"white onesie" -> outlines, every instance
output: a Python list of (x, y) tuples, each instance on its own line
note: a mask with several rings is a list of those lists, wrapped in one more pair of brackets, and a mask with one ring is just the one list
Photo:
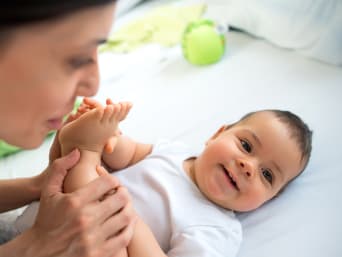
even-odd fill
[[(134, 165), (120, 171), (113, 173), (129, 191), (133, 200), (133, 205), (139, 215), (151, 229), (164, 252), (170, 257), (231, 257), (236, 256), (242, 239), (242, 229), (233, 212), (217, 206), (204, 197), (183, 169), (183, 161), (191, 157), (196, 156), (190, 149), (179, 143), (163, 141), (154, 145), (152, 152), (143, 160)], [(17, 221), (17, 227), (27, 227), (29, 216), (32, 223), (32, 210), (24, 213)]]

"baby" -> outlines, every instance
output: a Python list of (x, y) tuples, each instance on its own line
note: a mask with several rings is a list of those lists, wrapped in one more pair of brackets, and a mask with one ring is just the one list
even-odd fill
[[(113, 105), (113, 113), (117, 113), (116, 123), (110, 137), (116, 136), (116, 143), (111, 143), (102, 141), (101, 145), (108, 145), (107, 152), (98, 147), (97, 155), (102, 157), (103, 162), (128, 189), (133, 199), (133, 205), (140, 217), (136, 225), (135, 233), (125, 253), (113, 253), (113, 256), (178, 256), (182, 257), (205, 256), (236, 256), (242, 237), (241, 227), (233, 211), (245, 212), (254, 210), (274, 197), (304, 170), (310, 158), (312, 133), (304, 122), (291, 112), (278, 110), (263, 110), (247, 114), (234, 124), (223, 125), (207, 140), (202, 153), (197, 153), (181, 143), (173, 142), (159, 142), (154, 145), (139, 143), (117, 132), (117, 123), (127, 115), (131, 105), (126, 106), (127, 111), (114, 111), (117, 105), (108, 100), (106, 108), (88, 98), (81, 107), (75, 122), (84, 122), (89, 112), (106, 109)], [(70, 181), (65, 184), (66, 190), (69, 184), (75, 185), (74, 190), (86, 182), (83, 177), (88, 177), (88, 166), (93, 160), (89, 157), (89, 163), (85, 161), (79, 173), (69, 177)], [(69, 136), (79, 133), (80, 127), (76, 128)], [(95, 126), (88, 137), (101, 127)], [(96, 175), (93, 165), (91, 173)]]

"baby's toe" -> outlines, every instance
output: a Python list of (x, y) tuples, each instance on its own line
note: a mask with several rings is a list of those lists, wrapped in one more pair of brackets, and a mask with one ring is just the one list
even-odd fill
[(126, 118), (126, 117), (130, 110), (132, 106), (133, 105), (129, 102), (123, 102), (122, 105), (121, 111), (119, 115), (119, 119), (120, 121)]
[(112, 107), (115, 107), (111, 105), (107, 105), (104, 110), (104, 113), (101, 121), (103, 122), (107, 122), (110, 121), (110, 120), (112, 116), (115, 112), (114, 113), (114, 108)]

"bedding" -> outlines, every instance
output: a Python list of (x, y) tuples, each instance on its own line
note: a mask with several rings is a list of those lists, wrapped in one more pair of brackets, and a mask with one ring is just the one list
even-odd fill
[(136, 6), (141, 2), (143, 2), (143, 0), (118, 0), (115, 12), (117, 18), (123, 15)]
[[(275, 199), (251, 213), (237, 213), (243, 227), (243, 238), (238, 257), (284, 257), (299, 256), (303, 257), (342, 256), (342, 246), (339, 241), (342, 236), (341, 166), (339, 162), (342, 158), (339, 148), (342, 143), (342, 120), (339, 113), (342, 108), (342, 68), (306, 57), (294, 51), (278, 47), (271, 42), (242, 32), (231, 31), (226, 34), (226, 52), (220, 62), (207, 66), (193, 66), (184, 59), (179, 45), (169, 48), (154, 44), (145, 45), (127, 54), (106, 52), (100, 55), (101, 88), (95, 98), (102, 102), (109, 96), (115, 101), (126, 99), (134, 103), (131, 112), (121, 126), (123, 132), (138, 140), (152, 143), (161, 138), (176, 139), (193, 145), (200, 150), (202, 143), (221, 125), (235, 121), (245, 113), (255, 110), (269, 108), (287, 109), (300, 115), (314, 131), (312, 157), (304, 173)], [(48, 138), (40, 148), (11, 155), (0, 160), (0, 178), (5, 178), (35, 175), (47, 165), (49, 147), (53, 138)], [(178, 5), (189, 1), (148, 1), (120, 16), (114, 27), (114, 31), (130, 20), (139, 17), (156, 6), (174, 2)], [(215, 19), (215, 6), (208, 3), (208, 16)], [(12, 217), (19, 214), (21, 209), (11, 213)]]
[(257, 37), (263, 38), (276, 45), (283, 48), (292, 49), (302, 54), (330, 64), (342, 65), (342, 2), (339, 0), (304, 0), (300, 1), (292, 0), (222, 0), (213, 0), (212, 3), (219, 10), (218, 17), (221, 21), (243, 30)]

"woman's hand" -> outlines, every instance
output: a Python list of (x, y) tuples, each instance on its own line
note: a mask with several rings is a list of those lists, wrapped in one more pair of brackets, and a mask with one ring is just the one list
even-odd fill
[[(57, 131), (50, 149), (49, 154), (49, 162), (50, 164), (56, 159), (61, 157), (61, 147), (58, 138), (59, 130)], [(64, 123), (64, 125), (74, 120), (79, 116), (76, 114), (69, 114), (69, 115)]]
[[(130, 202), (130, 198), (127, 190), (121, 186), (116, 178), (108, 174), (103, 170), (99, 172), (101, 176), (75, 192), (67, 194), (62, 193), (62, 188), (63, 182), (68, 170), (74, 166), (79, 159), (80, 155), (78, 151), (74, 150), (69, 154), (62, 158), (55, 160), (50, 165), (46, 183), (43, 187), (40, 202), (40, 206), (36, 220), (32, 228), (28, 230), (14, 240), (0, 248), (0, 256), (60, 256), (67, 257), (96, 256), (106, 257), (114, 255), (116, 252), (121, 251), (127, 246), (133, 234), (135, 217), (135, 214)], [(116, 189), (114, 194), (107, 194), (114, 189)]]

